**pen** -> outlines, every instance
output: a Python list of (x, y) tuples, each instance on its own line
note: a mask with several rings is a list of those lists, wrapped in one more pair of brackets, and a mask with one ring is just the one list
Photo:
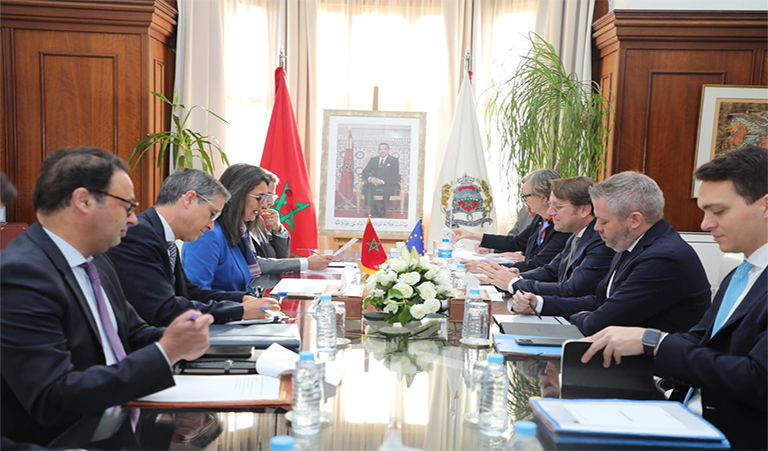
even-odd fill
[(318, 254), (318, 251), (313, 249), (308, 249), (306, 250), (312, 254)]
[(275, 322), (279, 320), (279, 316), (273, 313), (272, 311), (265, 307), (260, 307), (261, 310), (265, 312), (273, 315), (273, 321), (275, 321)]
[[(538, 319), (542, 320), (542, 317), (534, 307), (532, 304), (532, 303), (529, 299), (528, 304), (528, 306), (532, 309), (534, 314), (536, 315)], [(516, 288), (515, 294), (519, 293), (518, 292), (522, 294), (524, 292), (518, 288)]]
[(192, 320), (190, 321), (195, 321), (197, 319), (197, 315), (192, 315), (190, 319)]
[(263, 288), (259, 285), (257, 287), (255, 292), (257, 296), (255, 296), (259, 298), (263, 297)]

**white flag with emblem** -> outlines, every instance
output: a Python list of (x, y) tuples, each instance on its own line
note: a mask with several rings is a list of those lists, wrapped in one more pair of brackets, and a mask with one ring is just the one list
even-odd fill
[[(444, 236), (444, 228), (461, 228), (484, 233), (497, 233), (496, 208), (495, 209), (487, 168), (482, 136), (477, 119), (475, 102), (468, 73), (466, 70), (461, 88), (443, 163), (437, 182), (432, 204), (429, 235), (430, 243), (435, 240), (440, 241)], [(464, 248), (471, 251), (473, 242), (464, 242)]]

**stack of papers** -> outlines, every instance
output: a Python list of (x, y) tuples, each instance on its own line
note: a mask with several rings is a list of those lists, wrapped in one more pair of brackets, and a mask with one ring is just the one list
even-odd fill
[(536, 416), (547, 433), (539, 435), (552, 441), (555, 446), (570, 445), (615, 447), (662, 447), (678, 449), (686, 448), (705, 449), (727, 449), (731, 445), (722, 433), (704, 419), (694, 414), (678, 402), (666, 401), (587, 400), (530, 399), (530, 403)]
[(258, 375), (211, 375), (197, 376), (175, 375), (174, 380), (176, 385), (151, 395), (139, 399), (138, 401), (180, 403), (219, 402), (278, 400), (281, 380), (273, 377)]

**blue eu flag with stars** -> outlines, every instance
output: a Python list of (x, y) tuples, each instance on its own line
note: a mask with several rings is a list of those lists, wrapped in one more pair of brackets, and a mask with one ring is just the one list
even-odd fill
[(423, 227), (422, 220), (419, 220), (415, 226), (408, 239), (406, 243), (406, 247), (410, 253), (414, 247), (418, 253), (422, 255), (425, 253), (425, 248)]

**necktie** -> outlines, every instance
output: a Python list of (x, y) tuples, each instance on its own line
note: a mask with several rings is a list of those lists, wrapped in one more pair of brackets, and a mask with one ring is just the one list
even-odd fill
[(575, 236), (574, 237), (572, 241), (570, 252), (568, 258), (568, 265), (569, 267), (573, 258), (577, 248), (580, 241), (581, 237)]
[(740, 296), (746, 287), (748, 280), (748, 273), (754, 266), (745, 260), (736, 270), (726, 290), (719, 310), (716, 316), (711, 336), (714, 336), (722, 326), (732, 309), (736, 301)]
[[(89, 261), (78, 266), (84, 268), (89, 278), (97, 304), (97, 308), (100, 320), (107, 336), (109, 343), (115, 354), (118, 363), (126, 357), (126, 351), (109, 316), (105, 298), (104, 298), (101, 284), (97, 269), (93, 263)], [(140, 409), (124, 409), (128, 412), (131, 422), (132, 429), (135, 431), (137, 426), (140, 414)]]
[(102, 290), (100, 279), (95, 265), (91, 262), (85, 262), (79, 266), (84, 268), (90, 280), (97, 304), (97, 308), (100, 319), (111, 347), (114, 352), (118, 362), (122, 360), (126, 357), (126, 352), (114, 326), (110, 318)]
[[(711, 337), (715, 335), (722, 326), (729, 315), (736, 301), (740, 296), (746, 287), (748, 280), (748, 273), (755, 266), (745, 260), (736, 270), (733, 275), (724, 295), (713, 326)], [(694, 393), (694, 388), (691, 386), (684, 400), (683, 405), (686, 405)]]
[(168, 253), (171, 266), (171, 273), (174, 274), (176, 261), (178, 254), (178, 249), (174, 241), (167, 241), (167, 247)]
[(379, 163), (379, 168), (382, 168), (384, 163), (384, 158), (380, 158)]
[(546, 235), (546, 229), (547, 229), (549, 225), (549, 221), (543, 219), (540, 228), (537, 238), (537, 245), (540, 246), (543, 244), (544, 239)]

